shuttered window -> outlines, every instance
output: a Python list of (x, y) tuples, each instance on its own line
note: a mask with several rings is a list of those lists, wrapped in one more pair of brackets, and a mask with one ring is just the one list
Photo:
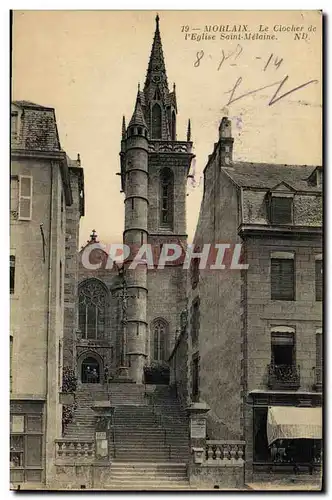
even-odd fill
[(322, 260), (316, 260), (315, 263), (315, 283), (316, 301), (322, 301), (323, 289), (323, 277)]
[(10, 182), (11, 189), (10, 208), (11, 212), (15, 212), (15, 214), (18, 210), (18, 179), (17, 175), (16, 177), (12, 176)]
[(14, 140), (17, 136), (18, 128), (18, 112), (13, 111), (12, 113), (11, 111), (11, 136)]
[(198, 341), (199, 336), (200, 318), (200, 313), (199, 306), (200, 304), (199, 299), (195, 299), (195, 300), (192, 305), (192, 322), (191, 326), (192, 344), (196, 344)]
[(15, 290), (15, 257), (14, 255), (10, 255), (10, 294), (14, 294)]
[(32, 214), (32, 176), (19, 176), (19, 220), (31, 220)]
[(293, 199), (290, 197), (272, 197), (270, 203), (271, 203), (270, 210), (270, 218), (272, 224), (292, 224), (292, 211)]
[(294, 259), (271, 258), (271, 300), (295, 300), (295, 276)]
[(272, 363), (275, 365), (293, 365), (295, 358), (295, 350), (294, 333), (278, 332), (271, 332), (271, 345)]
[(192, 361), (192, 400), (196, 401), (199, 397), (199, 356), (197, 353), (193, 356)]

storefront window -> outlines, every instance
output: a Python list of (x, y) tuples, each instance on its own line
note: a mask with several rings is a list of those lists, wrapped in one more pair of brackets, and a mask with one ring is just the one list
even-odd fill
[(42, 478), (42, 415), (38, 414), (27, 414), (19, 415), (11, 414), (10, 458), (11, 482), (15, 483), (20, 482), (40, 482)]
[(321, 463), (322, 440), (316, 439), (276, 439), (269, 447), (267, 436), (267, 421), (268, 407), (263, 408), (254, 408), (254, 427), (253, 431), (254, 437), (254, 461), (257, 464), (269, 464), (277, 466), (291, 465), (292, 469), (302, 466), (312, 467)]

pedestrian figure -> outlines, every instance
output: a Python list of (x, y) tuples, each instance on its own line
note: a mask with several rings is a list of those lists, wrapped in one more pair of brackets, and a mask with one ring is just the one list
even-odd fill
[(95, 383), (97, 383), (98, 375), (95, 367), (92, 372), (92, 376), (94, 384)]
[(277, 457), (278, 449), (276, 443), (274, 442), (270, 450), (271, 454), (272, 461), (275, 462), (277, 461)]
[(87, 383), (91, 382), (91, 373), (90, 366), (87, 366), (86, 371), (86, 379)]
[(106, 364), (104, 371), (104, 378), (106, 385), (108, 381), (108, 367)]

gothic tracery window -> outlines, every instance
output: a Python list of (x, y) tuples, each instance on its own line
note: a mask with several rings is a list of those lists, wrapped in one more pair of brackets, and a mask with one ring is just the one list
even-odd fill
[(173, 174), (171, 170), (167, 168), (163, 168), (160, 175), (161, 191), (160, 199), (161, 205), (161, 225), (166, 226), (172, 226), (173, 220), (173, 195), (174, 185)]
[(175, 141), (176, 139), (176, 116), (174, 110), (172, 113), (172, 121), (171, 119), (172, 127), (172, 141)]
[(152, 111), (152, 139), (161, 139), (162, 126), (161, 107), (156, 102), (153, 106)]
[(90, 279), (82, 283), (79, 288), (79, 328), (83, 338), (90, 339), (99, 339), (104, 337), (106, 318), (106, 311), (108, 300), (108, 293), (106, 288), (98, 280)]
[(167, 322), (162, 319), (158, 319), (154, 321), (152, 326), (154, 342), (154, 360), (159, 361), (164, 361), (166, 357), (166, 349), (167, 327)]

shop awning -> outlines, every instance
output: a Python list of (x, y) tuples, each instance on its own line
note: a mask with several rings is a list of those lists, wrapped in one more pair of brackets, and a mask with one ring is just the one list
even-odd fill
[(276, 439), (322, 439), (322, 408), (315, 408), (280, 406), (268, 407), (267, 426), (267, 432), (268, 444), (271, 445)]

